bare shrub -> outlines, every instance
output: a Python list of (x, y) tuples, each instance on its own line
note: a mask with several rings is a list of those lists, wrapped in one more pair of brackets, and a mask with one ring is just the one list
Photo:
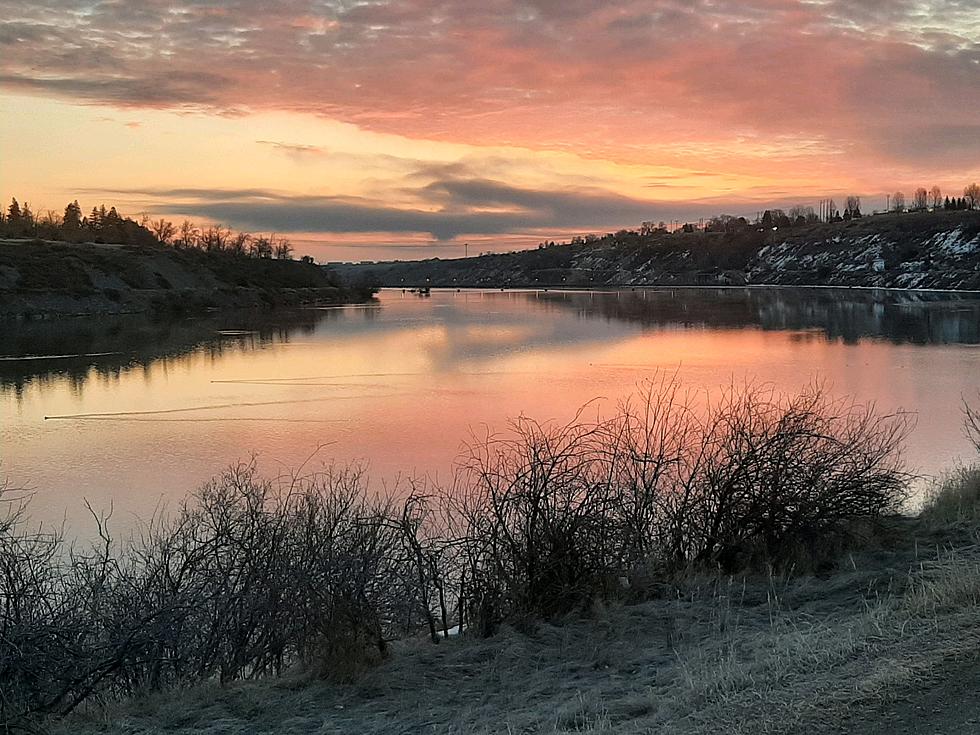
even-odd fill
[(387, 521), (390, 514), (386, 501), (370, 500), (358, 471), (329, 472), (294, 480), (279, 488), (257, 476), (252, 464), (231, 469), (190, 497), (171, 519), (155, 521), (127, 546), (116, 552), (103, 519), (98, 519), (101, 542), (85, 555), (65, 546), (60, 536), (26, 530), (22, 504), (14, 505), (0, 525), (0, 598), (4, 606), (0, 625), (1, 723), (9, 727), (39, 714), (65, 714), (94, 693), (117, 696), (215, 678), (222, 681), (278, 674), (297, 661), (326, 678), (347, 679), (384, 657), (390, 608), (399, 599), (388, 590), (398, 576), (397, 534)]
[[(489, 437), (485, 443), (471, 445), (464, 469), (465, 477), (462, 508), (467, 517), (470, 554), (476, 566), (471, 572), (475, 592), (479, 591), (479, 604), (485, 608), (496, 597), (507, 596), (498, 602), (508, 609), (545, 617), (565, 612), (596, 592), (604, 576), (615, 571), (612, 561), (618, 557), (621, 535), (615, 527), (614, 495), (608, 463), (602, 456), (603, 424), (578, 421), (562, 426), (546, 426), (522, 417), (513, 423), (511, 438)], [(493, 614), (488, 608), (478, 615)]]
[(755, 563), (785, 566), (808, 556), (815, 559), (845, 543), (859, 521), (899, 510), (907, 481), (899, 453), (912, 422), (907, 415), (881, 416), (870, 406), (827, 398), (818, 386), (791, 397), (754, 386), (726, 391), (717, 401), (696, 402), (669, 377), (648, 385), (638, 408), (628, 403), (610, 420), (583, 420), (581, 414), (568, 425), (544, 425), (522, 418), (514, 422), (508, 435), (470, 444), (454, 494), (465, 548), (470, 616), (487, 633), (506, 616), (558, 616), (608, 592), (616, 579), (628, 578), (640, 565), (668, 571), (695, 566), (735, 570)]
[(963, 403), (964, 421), (964, 430), (967, 438), (980, 455), (980, 409), (972, 407), (965, 399)]
[(905, 498), (907, 479), (900, 452), (913, 423), (907, 414), (880, 416), (874, 408), (845, 399), (829, 399), (817, 385), (790, 397), (771, 390), (751, 387), (726, 391), (717, 403), (709, 406), (685, 473), (678, 483), (684, 490), (670, 495), (673, 536), (668, 552), (675, 561), (718, 565), (731, 572), (754, 559), (778, 565), (796, 555), (800, 544), (811, 549), (831, 538), (848, 532), (849, 521), (898, 511)]
[(587, 418), (584, 409), (568, 424), (541, 423), (519, 417), (505, 434), (469, 443), (451, 487), (445, 491), (415, 483), (400, 503), (373, 495), (358, 469), (329, 470), (272, 482), (258, 476), (253, 463), (231, 468), (190, 496), (171, 516), (154, 519), (125, 545), (112, 541), (108, 517), (94, 515), (99, 541), (84, 551), (65, 545), (60, 534), (28, 528), (22, 500), (0, 492), (0, 681), (0, 726), (13, 729), (46, 714), (65, 714), (90, 697), (111, 698), (209, 680), (226, 681), (276, 675), (297, 664), (318, 676), (348, 682), (383, 659), (390, 638), (427, 632), (433, 642), (449, 634), (450, 624), (488, 636), (501, 623), (559, 617), (619, 591), (642, 573), (663, 579), (693, 567), (734, 571), (757, 563), (785, 568), (848, 540), (856, 524), (899, 509), (906, 483), (898, 451), (912, 422), (904, 415), (884, 416), (850, 401), (829, 399), (817, 386), (792, 397), (752, 386), (726, 391), (716, 400), (684, 392), (674, 378), (665, 376), (646, 385), (638, 400), (627, 401), (610, 417)]
[[(947, 474), (938, 481), (926, 495), (921, 512), (922, 518), (942, 524), (958, 522), (970, 522), (980, 520), (980, 464), (975, 463), (957, 469)], [(964, 424), (964, 433), (980, 455), (980, 412), (964, 400), (963, 404)]]

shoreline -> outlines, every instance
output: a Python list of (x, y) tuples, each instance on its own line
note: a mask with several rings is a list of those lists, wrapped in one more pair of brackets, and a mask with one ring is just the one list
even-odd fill
[[(783, 290), (814, 289), (841, 291), (861, 290), (866, 291), (882, 291), (902, 293), (932, 293), (958, 295), (975, 295), (980, 298), (980, 289), (956, 289), (899, 287), (859, 285), (751, 283), (741, 285), (699, 284), (681, 284), (673, 285), (655, 284), (637, 285), (625, 284), (594, 287), (556, 286), (457, 286), (432, 286), (429, 290), (437, 292), (465, 292), (552, 293), (608, 293), (620, 291), (660, 291), (680, 289), (701, 290), (712, 290), (779, 289)], [(383, 286), (380, 291), (409, 293), (415, 287)]]

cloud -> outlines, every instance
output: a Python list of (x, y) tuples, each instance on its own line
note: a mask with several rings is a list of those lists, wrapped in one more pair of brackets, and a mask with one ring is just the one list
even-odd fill
[(637, 224), (643, 220), (693, 217), (705, 208), (703, 204), (680, 204), (638, 200), (598, 190), (549, 191), (515, 187), (496, 181), (474, 179), (458, 180), (448, 179), (431, 183), (418, 191), (431, 208), (403, 208), (380, 205), (373, 201), (340, 197), (300, 196), (258, 189), (244, 190), (210, 189), (156, 189), (124, 192), (156, 199), (160, 202), (151, 207), (153, 211), (174, 216), (199, 217), (230, 224), (242, 230), (344, 234), (359, 233), (426, 233), (440, 242), (464, 235), (498, 235), (546, 231), (565, 232), (569, 230), (615, 228)]
[(259, 140), (255, 142), (261, 145), (270, 146), (275, 150), (299, 159), (310, 157), (320, 157), (328, 153), (323, 147), (314, 145), (304, 144), (292, 144), (274, 141)]
[[(0, 86), (126, 107), (192, 108), (224, 112), (262, 109), (304, 111), (402, 135), (474, 143), (584, 150), (611, 157), (665, 155), (663, 147), (710, 151), (722, 147), (761, 159), (792, 155), (746, 144), (786, 136), (799, 141), (830, 142), (841, 151), (838, 167), (842, 172), (857, 159), (922, 167), (921, 150), (897, 142), (907, 131), (970, 126), (980, 105), (980, 8), (974, 0), (630, 0), (615, 4), (593, 0), (428, 0), (363, 2), (288, 0), (273, 4), (251, 0), (136, 0), (124, 3), (45, 0), (29, 3), (0, 1)], [(980, 140), (958, 142), (956, 159), (965, 171), (980, 164)]]

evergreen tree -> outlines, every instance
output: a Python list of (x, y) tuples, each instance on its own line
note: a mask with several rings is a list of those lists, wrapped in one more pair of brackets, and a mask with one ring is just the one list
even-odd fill
[(76, 199), (67, 205), (64, 212), (63, 227), (66, 231), (74, 232), (82, 228), (82, 218), (80, 205)]

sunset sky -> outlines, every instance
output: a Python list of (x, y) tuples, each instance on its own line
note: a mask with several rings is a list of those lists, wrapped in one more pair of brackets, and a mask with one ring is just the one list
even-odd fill
[(951, 194), (980, 177), (980, 3), (975, 0), (636, 0), (494, 0), (439, 2), (129, 0), (0, 2), (0, 195), (29, 201), (35, 210), (58, 209), (77, 196), (85, 210), (103, 201), (127, 214), (222, 223), (242, 230), (287, 232), (298, 250), (326, 259), (446, 257), (517, 247), (588, 231), (607, 231), (649, 220), (698, 219), (722, 212), (753, 215), (760, 209), (859, 193), (868, 209), (883, 207), (885, 193), (937, 184)]

